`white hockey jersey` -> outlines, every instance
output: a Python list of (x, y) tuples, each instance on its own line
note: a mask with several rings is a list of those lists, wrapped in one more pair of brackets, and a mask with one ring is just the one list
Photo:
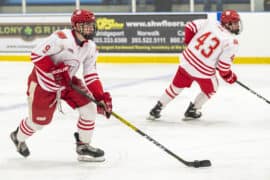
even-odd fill
[(72, 30), (66, 29), (57, 31), (47, 38), (35, 48), (33, 50), (31, 55), (31, 59), (35, 66), (35, 70), (38, 82), (43, 89), (47, 91), (54, 92), (58, 91), (61, 87), (54, 82), (53, 76), (50, 72), (43, 69), (38, 66), (39, 61), (45, 61), (44, 58), (49, 57), (53, 62), (55, 64), (62, 62), (69, 66), (69, 73), (70, 77), (74, 76), (78, 70), (81, 64), (83, 67), (83, 74), (86, 85), (90, 84), (94, 81), (99, 79), (96, 69), (96, 59), (98, 55), (98, 50), (97, 50), (95, 42), (89, 40), (85, 42), (80, 46), (76, 43), (74, 35)]
[(180, 65), (191, 75), (195, 77), (202, 78), (209, 78), (215, 75), (217, 67), (221, 71), (229, 71), (234, 57), (238, 49), (238, 42), (234, 35), (226, 29), (220, 25), (219, 21), (214, 21), (207, 19), (201, 19), (190, 22), (185, 26), (188, 28), (195, 34), (187, 46), (187, 47), (180, 56)]

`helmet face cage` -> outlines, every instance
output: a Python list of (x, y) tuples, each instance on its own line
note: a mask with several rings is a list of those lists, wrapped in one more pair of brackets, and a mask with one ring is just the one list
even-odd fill
[[(84, 23), (78, 23), (76, 27), (74, 29), (78, 32), (86, 39), (90, 39), (92, 40), (95, 35), (97, 28), (96, 29), (96, 24), (95, 22), (91, 23), (86, 22)], [(93, 27), (93, 31), (90, 33), (85, 32), (86, 30), (89, 26), (92, 26)]]
[(222, 12), (221, 19), (221, 24), (228, 30), (232, 33), (237, 35), (241, 32), (243, 28), (242, 26), (242, 22), (238, 13), (234, 10), (226, 10)]
[[(72, 28), (78, 32), (86, 39), (93, 39), (94, 36), (97, 29), (96, 26), (95, 17), (94, 13), (88, 10), (83, 10), (78, 9), (73, 12), (71, 19)], [(93, 30), (91, 33), (87, 33), (86, 30), (89, 26), (92, 26)]]

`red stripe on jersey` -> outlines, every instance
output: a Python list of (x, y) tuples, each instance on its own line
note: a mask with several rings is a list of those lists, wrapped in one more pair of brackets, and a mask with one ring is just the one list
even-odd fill
[(219, 60), (219, 63), (222, 65), (226, 66), (230, 66), (230, 64), (229, 63), (225, 63), (224, 61)]
[(88, 74), (84, 76), (85, 80), (87, 78), (89, 78), (93, 76), (97, 76), (99, 74), (95, 73), (91, 73), (93, 74)]
[(58, 90), (59, 90), (60, 86), (59, 85), (55, 83), (55, 80), (50, 78), (51, 77), (48, 77), (46, 73), (42, 72), (40, 69), (36, 68), (35, 67), (36, 71), (36, 74), (39, 80), (42, 81), (43, 85), (45, 85), (48, 90), (49, 88), (49, 90), (54, 92)]
[(32, 53), (31, 56), (31, 61), (34, 62), (35, 62), (41, 59), (42, 56), (38, 55), (34, 53)]
[(230, 69), (231, 65), (220, 60), (219, 59), (218, 65), (218, 69), (222, 71), (228, 71)]
[(193, 33), (197, 33), (197, 28), (195, 23), (193, 22), (191, 22), (187, 24), (186, 27), (190, 29)]
[(205, 66), (203, 67), (209, 70), (207, 71), (212, 71), (215, 69), (212, 67), (207, 65), (194, 54), (191, 50), (187, 48), (187, 51), (195, 58), (197, 62), (201, 64), (203, 66)]
[(84, 78), (86, 85), (88, 85), (92, 83), (97, 80), (99, 80), (99, 77), (97, 73), (92, 73), (94, 74), (89, 74), (84, 76)]
[(191, 23), (195, 29), (194, 33), (197, 33), (198, 31), (196, 24), (193, 22), (191, 22)]
[(42, 78), (43, 79), (47, 82), (49, 83), (47, 84), (55, 85), (56, 87), (56, 84), (54, 80), (55, 79), (53, 79), (49, 77), (48, 76), (48, 75), (41, 70), (37, 68), (35, 68), (36, 71)]
[(215, 74), (215, 71), (210, 71), (208, 70), (204, 67), (197, 62), (199, 61), (194, 60), (193, 56), (192, 58), (190, 54), (188, 54), (186, 50), (183, 53), (184, 58), (186, 59), (188, 63), (192, 66), (198, 71), (203, 74), (209, 76), (211, 76)]
[(55, 69), (55, 66), (52, 60), (49, 56), (41, 56), (37, 54), (33, 53), (31, 53), (31, 60), (35, 65), (36, 66), (45, 72), (50, 72), (54, 67)]

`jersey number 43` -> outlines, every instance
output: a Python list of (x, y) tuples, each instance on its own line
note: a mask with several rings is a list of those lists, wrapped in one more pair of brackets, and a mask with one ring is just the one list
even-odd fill
[[(217, 47), (219, 46), (220, 42), (220, 41), (217, 37), (213, 36), (211, 32), (207, 32), (201, 35), (201, 36), (197, 38), (197, 43), (195, 47), (204, 57), (209, 58)], [(201, 47), (201, 46), (205, 44), (205, 46)]]

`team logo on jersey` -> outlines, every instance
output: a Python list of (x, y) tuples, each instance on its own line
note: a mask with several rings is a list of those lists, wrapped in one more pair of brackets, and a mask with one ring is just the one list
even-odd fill
[(46, 45), (44, 49), (42, 51), (45, 55), (51, 47), (50, 45)]

